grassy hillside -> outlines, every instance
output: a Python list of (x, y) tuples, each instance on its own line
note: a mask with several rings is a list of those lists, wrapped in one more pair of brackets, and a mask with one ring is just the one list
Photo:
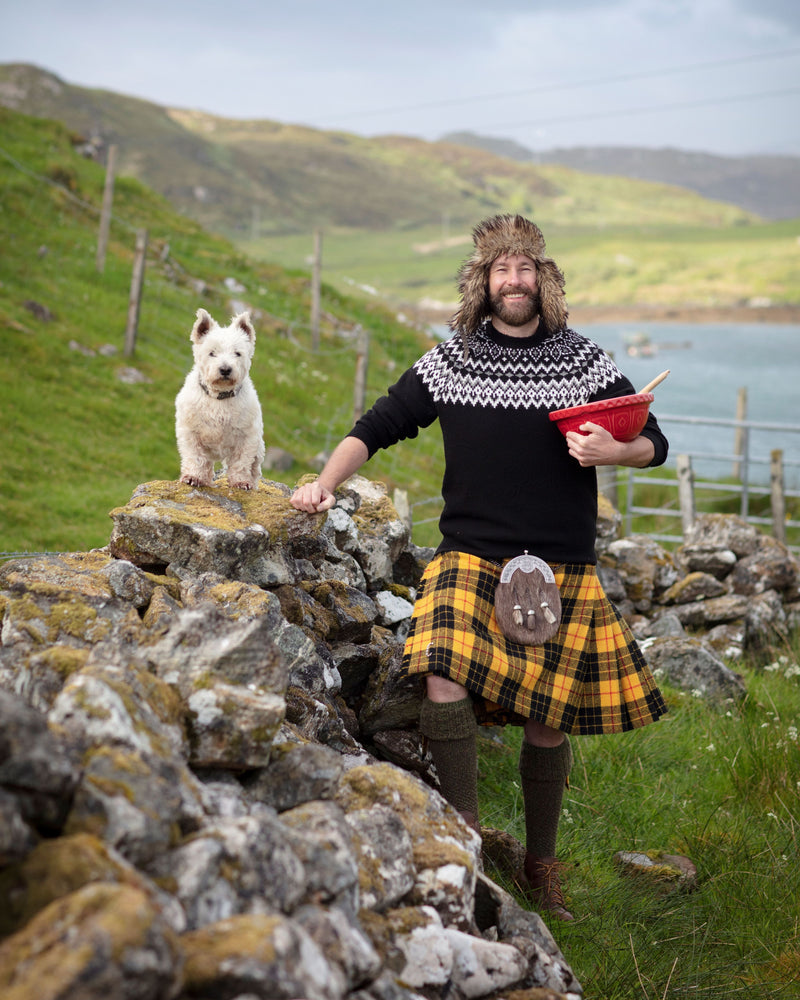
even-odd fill
[[(547, 238), (548, 251), (565, 271), (567, 299), (572, 307), (614, 304), (647, 307), (660, 304), (682, 308), (736, 307), (767, 298), (772, 305), (800, 306), (800, 256), (797, 251), (800, 228), (799, 221), (754, 224), (738, 227), (703, 227), (695, 225), (603, 226), (566, 226), (542, 211), (537, 215)], [(453, 225), (414, 230), (375, 233), (334, 230), (323, 234), (323, 266), (326, 279), (342, 290), (364, 288), (407, 311), (439, 305), (447, 313), (455, 303), (455, 273), (470, 249), (469, 226), (459, 229)], [(240, 241), (243, 249), (255, 257), (300, 267), (312, 247), (312, 233)]]
[(395, 136), (364, 138), (350, 133), (324, 131), (266, 120), (244, 121), (220, 118), (203, 112), (168, 108), (115, 93), (74, 86), (39, 68), (23, 65), (0, 65), (0, 102), (19, 111), (58, 120), (93, 142), (101, 157), (109, 143), (118, 146), (120, 172), (138, 178), (170, 200), (179, 209), (208, 228), (235, 238), (303, 232), (322, 227), (378, 231), (423, 229), (443, 222), (463, 228), (496, 211), (514, 211), (558, 220), (559, 224), (600, 225), (687, 224), (720, 226), (752, 221), (753, 217), (732, 206), (704, 200), (687, 191), (658, 184), (622, 181), (523, 163), (474, 147)]
[(368, 138), (266, 121), (236, 121), (193, 111), (171, 109), (101, 90), (75, 87), (34, 66), (0, 66), (0, 103), (59, 120), (86, 140), (100, 162), (110, 142), (118, 145), (118, 173), (138, 179), (165, 197), (180, 213), (229, 238), (251, 257), (305, 271), (315, 229), (324, 231), (324, 271), (331, 285), (349, 295), (364, 287), (373, 289), (397, 308), (412, 310), (434, 302), (449, 308), (454, 298), (454, 275), (467, 250), (470, 229), (478, 220), (499, 211), (518, 211), (536, 218), (546, 233), (549, 249), (566, 271), (568, 298), (572, 306), (623, 306), (736, 307), (755, 299), (779, 305), (800, 305), (800, 264), (797, 253), (798, 222), (768, 224), (738, 208), (675, 186), (586, 173), (560, 166), (526, 163), (476, 147), (395, 136)]
[[(295, 468), (276, 477), (289, 482), (310, 469), (315, 455), (334, 444), (351, 427), (355, 353), (352, 332), (359, 324), (371, 333), (368, 395), (377, 396), (429, 342), (422, 333), (398, 322), (385, 308), (345, 297), (325, 285), (320, 350), (312, 354), (309, 326), (310, 288), (308, 274), (253, 262), (225, 240), (206, 233), (136, 181), (120, 178), (116, 185), (110, 246), (104, 274), (96, 271), (96, 240), (104, 177), (101, 167), (75, 153), (71, 135), (61, 126), (0, 109), (0, 310), (4, 362), (0, 368), (0, 420), (3, 430), (0, 551), (83, 549), (107, 543), (110, 527), (107, 511), (126, 501), (140, 481), (178, 476), (178, 458), (174, 435), (174, 398), (192, 362), (188, 335), (199, 305), (223, 321), (238, 308), (251, 308), (258, 336), (253, 377), (262, 402), (267, 444), (283, 446), (298, 459)], [(431, 433), (407, 449), (400, 447), (368, 466), (370, 474), (407, 486), (415, 499), (438, 493), (437, 438)], [(137, 347), (133, 359), (122, 357), (135, 237), (138, 227), (149, 230), (149, 247)], [(225, 279), (234, 279), (244, 290), (229, 292)], [(132, 367), (144, 381), (124, 381)]]
[(614, 146), (564, 147), (535, 152), (511, 140), (494, 138), (464, 131), (451, 133), (443, 137), (446, 141), (479, 148), (522, 162), (568, 166), (582, 172), (661, 182), (688, 188), (714, 200), (729, 202), (769, 219), (792, 219), (800, 215), (800, 157), (789, 155), (769, 155), (726, 156), (671, 147), (653, 148)]

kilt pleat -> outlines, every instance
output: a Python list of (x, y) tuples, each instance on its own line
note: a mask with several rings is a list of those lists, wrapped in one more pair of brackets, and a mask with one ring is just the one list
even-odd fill
[(558, 633), (550, 640), (538, 646), (521, 645), (505, 637), (496, 624), (493, 595), (502, 569), (497, 564), (466, 553), (446, 552), (432, 559), (421, 581), (403, 657), (403, 669), (409, 675), (435, 674), (461, 684), (472, 694), (479, 720), (486, 724), (523, 724), (529, 717), (567, 733), (588, 735), (627, 731), (654, 722), (668, 710), (648, 666), (628, 626), (605, 595), (593, 564), (557, 564), (552, 567), (561, 596), (562, 618)]

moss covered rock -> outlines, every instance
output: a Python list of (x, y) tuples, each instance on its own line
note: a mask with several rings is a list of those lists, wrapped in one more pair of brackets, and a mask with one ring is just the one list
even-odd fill
[(177, 992), (181, 980), (182, 954), (176, 937), (147, 895), (133, 886), (94, 882), (53, 902), (38, 913), (23, 929), (0, 944), (0, 992), (5, 1000), (139, 1000), (166, 1000)]

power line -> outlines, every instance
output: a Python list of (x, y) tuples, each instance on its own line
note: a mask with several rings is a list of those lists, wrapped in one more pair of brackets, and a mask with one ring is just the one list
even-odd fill
[(742, 101), (779, 97), (800, 93), (800, 86), (781, 90), (764, 92), (757, 94), (748, 94), (673, 103), (664, 105), (653, 105), (602, 112), (590, 112), (574, 115), (558, 116), (546, 119), (542, 118), (524, 122), (492, 123), (493, 132), (500, 129), (506, 130), (527, 127), (568, 123), (580, 121), (619, 117), (646, 113), (651, 114), (664, 111), (681, 110), (735, 103)]
[(524, 96), (539, 93), (578, 89), (613, 83), (628, 82), (656, 77), (680, 75), (693, 71), (770, 59), (800, 54), (800, 47), (740, 56), (728, 57), (713, 61), (625, 74), (566, 83), (548, 83), (525, 89), (464, 97), (445, 99), (430, 102), (359, 111), (337, 116), (335, 120), (339, 122), (361, 117), (457, 106)]

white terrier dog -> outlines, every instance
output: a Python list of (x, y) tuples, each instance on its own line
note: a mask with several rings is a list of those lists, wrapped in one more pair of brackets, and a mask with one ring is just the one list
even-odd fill
[(249, 375), (255, 344), (255, 333), (247, 311), (235, 316), (228, 327), (222, 329), (202, 307), (191, 332), (195, 363), (176, 398), (176, 435), (181, 464), (180, 481), (193, 486), (207, 487), (213, 485), (215, 460), (223, 462), (229, 486), (248, 490), (257, 488), (265, 453), (262, 416), (257, 394)]

